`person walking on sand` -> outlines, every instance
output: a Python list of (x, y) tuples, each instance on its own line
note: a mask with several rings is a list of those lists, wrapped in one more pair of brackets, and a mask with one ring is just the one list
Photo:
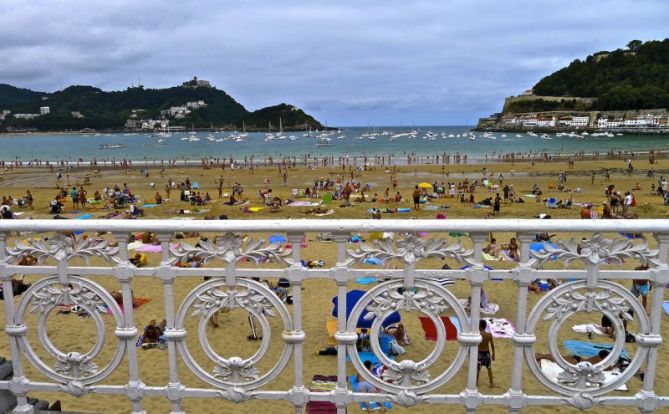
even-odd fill
[(488, 375), (491, 389), (494, 387), (492, 367), (491, 364), (495, 359), (495, 350), (493, 338), (490, 333), (486, 332), (487, 324), (485, 320), (481, 319), (479, 323), (479, 329), (482, 340), (478, 347), (478, 357), (477, 380), (477, 385), (478, 387), (479, 376), (481, 368), (483, 367), (487, 368)]
[(413, 198), (414, 208), (417, 210), (421, 209), (420, 208), (420, 200), (421, 192), (418, 185), (415, 185), (412, 196)]

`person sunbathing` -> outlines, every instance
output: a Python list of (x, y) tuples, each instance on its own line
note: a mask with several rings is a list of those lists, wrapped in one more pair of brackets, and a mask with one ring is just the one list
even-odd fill
[[(600, 350), (597, 355), (585, 359), (577, 355), (563, 355), (562, 357), (569, 363), (573, 365), (583, 362), (588, 362), (594, 365), (601, 362), (609, 356), (610, 351), (606, 350)], [(555, 359), (552, 354), (547, 354), (535, 353), (535, 359), (538, 361), (542, 360), (542, 359), (550, 361), (555, 362)], [(607, 370), (615, 369), (617, 365), (613, 365), (609, 367), (608, 366)]]
[(165, 330), (166, 322), (164, 318), (159, 325), (155, 319), (151, 320), (147, 326), (145, 326), (143, 334), (141, 338), (141, 345), (142, 349), (159, 348), (166, 348), (167, 346), (163, 337), (163, 334)]
[(509, 257), (518, 262), (520, 259), (519, 247), (517, 243), (516, 238), (511, 238), (508, 247), (508, 252)]
[(492, 238), (490, 241), (489, 245), (483, 248), (482, 251), (492, 256), (496, 259), (500, 258), (501, 249), (500, 248), (497, 244), (496, 239)]

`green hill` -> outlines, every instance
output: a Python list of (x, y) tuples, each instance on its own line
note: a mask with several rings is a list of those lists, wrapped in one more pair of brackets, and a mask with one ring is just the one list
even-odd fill
[[(661, 41), (653, 41), (643, 42), (636, 40), (629, 42), (626, 50), (620, 49), (610, 52), (602, 51), (589, 56), (584, 60), (575, 60), (568, 66), (540, 80), (533, 88), (535, 95), (565, 97), (588, 97), (597, 98), (590, 109), (599, 110), (622, 110), (660, 108), (669, 108), (669, 38)], [(540, 108), (532, 107), (533, 111), (555, 110), (555, 108)], [(534, 105), (541, 106), (541, 102)]]
[[(167, 117), (171, 126), (177, 125), (200, 128), (221, 128), (239, 126), (245, 121), (248, 128), (267, 128), (267, 122), (277, 125), (281, 116), (285, 128), (298, 127), (302, 129), (304, 124), (308, 123), (314, 127), (321, 127), (320, 123), (310, 116), (292, 106), (283, 104), (250, 112), (225, 92), (210, 86), (198, 86), (196, 80), (187, 82), (180, 86), (163, 89), (146, 89), (142, 87), (129, 88), (123, 91), (106, 91), (90, 86), (75, 85), (53, 93), (45, 93), (16, 88), (9, 85), (0, 85), (0, 111), (9, 110), (14, 114), (34, 114), (40, 112), (39, 108), (45, 106), (50, 107), (50, 113), (30, 120), (13, 118), (10, 114), (0, 127), (35, 128), (39, 130), (78, 130), (83, 128), (102, 129), (123, 129), (128, 119), (140, 120), (145, 119), (157, 120)], [(161, 111), (174, 107), (183, 106), (188, 102), (204, 101), (207, 105), (199, 108), (189, 108), (190, 112), (179, 118), (161, 115)]]
[(247, 128), (258, 129), (263, 129), (268, 128), (270, 122), (274, 130), (278, 130), (279, 126), (278, 122), (279, 116), (284, 129), (297, 129), (301, 130), (310, 127), (313, 129), (320, 128), (321, 124), (311, 116), (307, 114), (302, 110), (294, 106), (283, 103), (276, 106), (268, 107), (249, 113), (244, 120)]

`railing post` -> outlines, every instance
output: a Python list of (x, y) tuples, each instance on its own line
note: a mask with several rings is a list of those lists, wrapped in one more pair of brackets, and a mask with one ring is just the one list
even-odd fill
[(13, 370), (13, 375), (9, 385), (9, 389), (16, 398), (17, 404), (12, 413), (32, 414), (34, 410), (33, 406), (28, 403), (27, 398), (27, 384), (29, 381), (24, 375), (21, 357), (20, 345), (18, 337), (25, 334), (27, 328), (25, 324), (15, 325), (15, 312), (12, 282), (13, 271), (10, 270), (7, 263), (2, 263), (7, 259), (6, 248), (6, 243), (8, 234), (4, 232), (0, 232), (0, 276), (2, 280), (6, 317), (6, 321), (5, 332), (8, 336)]
[(129, 381), (127, 385), (126, 394), (132, 402), (133, 408), (132, 414), (142, 414), (146, 412), (141, 409), (141, 400), (144, 394), (144, 384), (139, 378), (137, 354), (135, 343), (135, 338), (138, 332), (135, 325), (134, 316), (133, 299), (131, 281), (134, 276), (133, 267), (128, 260), (127, 239), (127, 233), (114, 232), (113, 235), (118, 242), (118, 256), (119, 262), (115, 268), (116, 276), (121, 285), (121, 289), (123, 300), (123, 314), (124, 326), (116, 332), (117, 336), (123, 339), (128, 357), (129, 373)]
[(170, 242), (172, 239), (172, 234), (158, 233), (157, 236), (161, 244), (162, 256), (162, 260), (158, 270), (158, 274), (164, 285), (166, 329), (164, 335), (166, 339), (168, 347), (169, 381), (166, 391), (166, 397), (171, 401), (171, 414), (184, 414), (180, 404), (184, 387), (180, 382), (178, 373), (177, 360), (177, 341), (183, 340), (186, 333), (184, 328), (175, 326), (174, 294), (173, 289), (174, 280), (176, 276), (172, 267), (170, 252)]
[(291, 283), (293, 300), (293, 331), (289, 333), (292, 337), (294, 360), (294, 385), (291, 391), (291, 399), (295, 407), (295, 414), (301, 414), (304, 406), (308, 400), (308, 395), (304, 387), (303, 368), (303, 343), (305, 336), (302, 326), (302, 288), (303, 280), (306, 276), (306, 271), (302, 268), (300, 260), (301, 256), (301, 243), (304, 237), (304, 233), (289, 233), (287, 239), (292, 245), (292, 264), (287, 270), (288, 277)]
[(337, 414), (345, 414), (349, 396), (347, 385), (347, 373), (346, 364), (347, 344), (357, 342), (357, 336), (355, 332), (347, 332), (347, 319), (346, 315), (347, 303), (347, 299), (346, 295), (349, 276), (348, 269), (346, 262), (346, 244), (349, 240), (350, 234), (344, 233), (335, 233), (334, 238), (337, 245), (337, 262), (334, 269), (338, 292), (338, 328), (335, 337), (337, 341), (337, 385), (335, 393), (335, 403), (337, 406)]
[[(521, 245), (520, 252), (520, 262), (517, 269), (517, 275), (515, 280), (518, 287), (518, 293), (516, 315), (516, 332), (513, 337), (514, 347), (514, 360), (512, 374), (512, 385), (508, 392), (510, 413), (519, 413), (524, 405), (525, 395), (522, 390), (522, 374), (524, 347), (528, 336), (526, 332), (526, 322), (528, 287), (533, 277), (530, 259), (530, 245), (534, 240), (534, 235), (526, 233), (518, 233), (516, 236)], [(530, 339), (534, 335), (529, 335)]]
[(637, 394), (637, 398), (643, 399), (644, 403), (640, 409), (641, 413), (650, 413), (654, 411), (658, 408), (657, 397), (654, 389), (654, 385), (657, 368), (658, 352), (659, 345), (662, 340), (661, 335), (662, 307), (664, 296), (665, 287), (669, 281), (669, 267), (667, 263), (669, 248), (669, 234), (665, 233), (654, 234), (658, 244), (658, 255), (659, 265), (651, 270), (655, 275), (655, 280), (652, 299), (652, 308), (650, 314), (651, 335), (656, 337), (657, 345), (649, 347), (649, 352), (647, 358), (646, 370), (644, 374), (643, 389)]
[[(487, 238), (487, 233), (473, 232), (469, 234), (473, 242), (474, 265), (467, 269), (471, 290), (469, 330), (469, 335), (478, 335), (479, 327), (481, 299), (481, 292), (484, 281), (487, 279), (487, 273), (482, 264), (482, 253), (483, 243)], [(464, 403), (467, 414), (473, 414), (481, 403), (481, 395), (477, 388), (478, 360), (478, 343), (469, 344), (469, 359), (467, 389), (464, 392)]]

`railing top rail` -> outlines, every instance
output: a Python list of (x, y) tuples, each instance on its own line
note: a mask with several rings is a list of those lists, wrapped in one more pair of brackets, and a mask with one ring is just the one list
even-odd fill
[(528, 219), (456, 219), (452, 220), (400, 219), (373, 220), (345, 219), (287, 219), (265, 220), (91, 220), (82, 221), (38, 219), (34, 220), (0, 220), (0, 232), (17, 231), (70, 231), (74, 229), (81, 231), (116, 231), (120, 232), (143, 231), (162, 232), (195, 231), (223, 232), (256, 231), (289, 232), (372, 232), (377, 231), (410, 232), (426, 231), (441, 232), (457, 231), (468, 232), (509, 232), (532, 233), (539, 231), (564, 232), (640, 232), (669, 233), (669, 220), (661, 219), (617, 220), (584, 220), (564, 219), (550, 220)]

